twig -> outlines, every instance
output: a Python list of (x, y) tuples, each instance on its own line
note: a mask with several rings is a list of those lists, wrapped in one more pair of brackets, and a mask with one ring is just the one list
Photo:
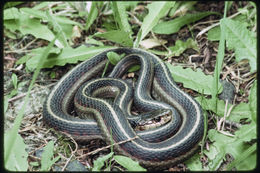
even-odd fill
[(140, 21), (135, 15), (130, 12), (128, 12), (126, 13), (133, 17), (134, 20), (137, 25), (141, 26), (142, 25), (142, 21), (141, 23)]
[(234, 137), (235, 135), (229, 133), (221, 130), (219, 132), (227, 136)]
[(223, 131), (224, 130), (224, 126), (226, 121), (226, 118), (229, 117), (230, 114), (232, 109), (233, 109), (234, 105), (231, 105), (229, 109), (228, 110), (227, 112), (228, 100), (226, 100), (225, 111), (223, 119), (222, 127), (221, 130)]
[(30, 50), (24, 50), (28, 47), (38, 39), (36, 37), (35, 39), (28, 43), (27, 45), (20, 49), (16, 50), (4, 51), (4, 53), (18, 53), (32, 51)]
[(97, 149), (93, 151), (87, 153), (76, 158), (81, 158), (86, 156), (94, 154), (105, 149), (107, 149), (111, 147), (112, 146), (119, 145), (133, 140), (137, 138), (139, 138), (139, 136), (136, 136), (127, 140), (118, 142), (119, 143), (115, 143), (111, 145), (110, 145), (100, 148)]
[[(212, 25), (208, 26), (210, 27), (205, 28), (197, 34), (196, 38), (200, 37), (201, 35), (213, 28), (221, 24), (220, 23), (219, 21), (218, 23), (216, 23)], [(243, 12), (245, 11), (243, 10), (240, 11), (226, 18), (232, 19), (230, 18), (233, 18)]]
[(75, 150), (72, 151), (72, 149), (70, 145), (69, 145), (71, 152), (71, 156), (70, 156), (68, 160), (67, 158), (67, 160), (61, 171), (64, 171), (70, 161), (73, 156), (76, 156), (74, 155), (75, 153), (78, 149), (78, 145), (76, 141), (75, 141), (71, 135), (65, 132), (61, 132), (70, 138), (75, 145)]

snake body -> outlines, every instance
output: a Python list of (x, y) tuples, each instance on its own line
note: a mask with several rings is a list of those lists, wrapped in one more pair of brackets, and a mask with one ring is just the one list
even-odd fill
[[(151, 167), (160, 167), (178, 163), (192, 154), (196, 149), (203, 135), (204, 127), (202, 111), (200, 105), (190, 96), (178, 88), (172, 78), (168, 68), (164, 62), (156, 56), (140, 49), (120, 48), (115, 48), (103, 52), (86, 61), (82, 62), (66, 74), (57, 84), (48, 96), (43, 108), (43, 117), (45, 122), (59, 130), (64, 131), (81, 140), (87, 139), (104, 138), (109, 144), (111, 140), (111, 134), (114, 144), (123, 141), (129, 141), (115, 146), (117, 151), (138, 161), (143, 165)], [(141, 109), (145, 111), (155, 109), (153, 110), (164, 108), (169, 109), (173, 112), (171, 122), (160, 128), (137, 133), (132, 128), (125, 114), (129, 114), (129, 110), (131, 105), (131, 98), (134, 94), (134, 102)], [(141, 68), (137, 86), (134, 93), (126, 83), (116, 77), (120, 77), (128, 69), (124, 66), (126, 59), (130, 67), (131, 63), (141, 62)], [(114, 69), (106, 79), (95, 79), (103, 70), (108, 60), (106, 54), (111, 51), (121, 54), (125, 54), (126, 57)], [(115, 85), (120, 89), (113, 105), (105, 100), (92, 96), (96, 88)], [(76, 107), (80, 112), (90, 113), (94, 115), (95, 119), (81, 119), (71, 116), (71, 111), (73, 107), (73, 99)], [(153, 100), (148, 91), (151, 87), (156, 96), (165, 103)], [(146, 69), (150, 69), (149, 73), (154, 75), (148, 78), (146, 73), (143, 73)], [(163, 139), (153, 142), (151, 141), (160, 138), (160, 133), (163, 133)], [(134, 138), (139, 135), (141, 138)]]

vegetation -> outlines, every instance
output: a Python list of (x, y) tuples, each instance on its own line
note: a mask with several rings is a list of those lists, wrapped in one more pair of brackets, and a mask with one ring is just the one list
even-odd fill
[[(163, 58), (166, 62), (174, 79), (180, 87), (193, 96), (202, 106), (206, 120), (206, 126), (204, 138), (201, 144), (201, 150), (187, 161), (169, 169), (173, 171), (180, 170), (250, 170), (256, 168), (256, 92), (257, 86), (256, 69), (256, 5), (252, 2), (229, 1), (225, 2), (203, 2), (189, 1), (185, 2), (163, 1), (156, 2), (136, 1), (114, 1), (108, 2), (95, 1), (87, 2), (9, 2), (4, 5), (3, 12), (4, 36), (4, 110), (5, 114), (4, 149), (4, 165), (6, 169), (14, 171), (42, 171), (57, 170), (55, 166), (61, 167), (60, 171), (65, 170), (70, 161), (74, 159), (81, 161), (88, 168), (94, 171), (119, 169), (120, 170), (141, 171), (145, 170), (136, 162), (127, 157), (114, 154), (112, 146), (110, 151), (101, 140), (91, 141), (84, 145), (79, 145), (69, 135), (62, 136), (42, 123), (41, 110), (34, 112), (26, 110), (36, 103), (29, 98), (39, 89), (53, 81), (57, 81), (61, 76), (75, 64), (85, 60), (109, 48), (116, 47), (128, 47), (141, 48), (151, 52)], [(226, 90), (220, 80), (230, 81), (236, 90), (231, 100), (220, 100), (219, 95)], [(110, 63), (114, 64), (121, 58), (113, 54), (109, 55)], [(20, 99), (25, 99), (21, 106), (16, 106)], [(43, 152), (39, 157), (35, 155), (42, 148)], [(29, 75), (30, 83), (26, 79)], [(8, 125), (11, 121), (13, 125)]]

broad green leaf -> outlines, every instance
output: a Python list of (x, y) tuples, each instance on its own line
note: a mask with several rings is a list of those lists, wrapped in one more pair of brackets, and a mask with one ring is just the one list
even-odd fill
[[(7, 29), (6, 28), (8, 27), (4, 28), (4, 32), (5, 36), (15, 40), (16, 38), (17, 40), (17, 36), (12, 32)], [(5, 24), (5, 26), (6, 26), (6, 25)]]
[(170, 8), (174, 6), (175, 4), (175, 2), (165, 1), (166, 2), (161, 1), (159, 2), (153, 2), (147, 6), (149, 11), (149, 12), (146, 17), (145, 17), (141, 27), (137, 35), (137, 37), (134, 44), (134, 47), (138, 47), (139, 46), (139, 42), (152, 30), (154, 26), (158, 23), (159, 19), (166, 15)]
[(38, 10), (31, 8), (23, 7), (25, 8), (20, 8), (19, 10), (24, 13), (30, 15), (32, 17), (41, 19), (46, 20), (47, 20), (47, 17), (45, 12), (40, 10)]
[[(238, 169), (236, 170), (252, 170), (256, 168), (256, 163), (255, 165), (256, 159), (256, 155), (257, 145), (255, 142), (253, 145), (248, 148), (242, 153), (241, 154), (238, 158), (234, 160), (228, 165), (227, 166), (224, 170), (228, 170), (228, 171), (235, 167)], [(248, 166), (248, 165), (250, 165), (249, 169)]]
[(9, 8), (4, 10), (3, 19), (6, 20), (15, 19), (19, 19), (21, 15), (17, 8), (13, 7), (11, 8)]
[(92, 169), (92, 171), (100, 171), (103, 166), (104, 166), (105, 162), (113, 156), (114, 152), (112, 152), (108, 154), (98, 158), (98, 159), (94, 161), (94, 165)]
[(256, 37), (254, 33), (250, 31), (238, 21), (235, 21), (231, 19), (221, 19), (220, 23), (220, 27), (225, 31), (225, 38), (227, 42), (227, 47), (230, 49), (234, 49), (235, 51), (236, 61), (240, 61), (243, 59), (248, 59), (251, 67), (251, 72), (257, 71), (256, 70)]
[(119, 155), (115, 155), (114, 157), (115, 161), (125, 168), (129, 171), (146, 171), (146, 169), (140, 166), (138, 162), (131, 159), (131, 158), (124, 156)]
[(209, 30), (208, 33), (208, 40), (212, 41), (216, 41), (220, 40), (220, 27), (218, 26), (216, 27), (215, 27)]
[(7, 28), (7, 32), (8, 30), (12, 33), (15, 33), (15, 31), (19, 30), (19, 20), (4, 20), (4, 25), (5, 31)]
[(107, 55), (108, 58), (110, 63), (114, 65), (116, 65), (121, 59), (123, 57), (114, 52), (108, 52)]
[[(5, 160), (5, 168), (11, 171), (27, 171), (28, 167), (28, 163), (27, 160), (28, 154), (25, 149), (26, 147), (26, 145), (25, 145), (22, 137), (17, 133), (16, 136), (16, 138), (13, 145), (13, 149), (12, 149), (8, 160)], [(7, 131), (4, 135), (4, 151), (6, 155), (6, 148), (11, 145), (9, 144), (8, 143), (10, 137), (11, 139), (11, 135), (10, 131)]]
[[(205, 151), (205, 154), (210, 158), (208, 166), (211, 170), (216, 170), (225, 159), (225, 156), (227, 153), (232, 155), (235, 159), (239, 159), (241, 154), (242, 153), (247, 150), (250, 146), (250, 145), (246, 143), (242, 140), (238, 138), (233, 138), (222, 134), (213, 129), (210, 129), (208, 133), (208, 137), (211, 142), (214, 142), (210, 145), (210, 149), (209, 151)], [(250, 158), (245, 158), (241, 161), (240, 165), (244, 165), (236, 168), (239, 170), (249, 170), (254, 168), (256, 164), (256, 160), (255, 156), (254, 156), (249, 159)]]
[[(53, 16), (52, 18), (48, 17), (45, 13), (39, 10), (37, 10), (26, 8), (21, 8), (20, 11), (13, 9), (13, 11), (15, 11), (13, 15), (10, 15), (8, 11), (6, 12), (7, 18), (12, 19), (14, 20), (5, 20), (5, 22), (4, 26), (12, 32), (19, 30), (23, 35), (30, 34), (37, 38), (39, 38), (50, 41), (54, 38), (54, 35), (50, 29), (45, 25), (41, 23), (40, 19), (48, 20), (53, 24), (57, 19), (57, 22), (55, 23), (59, 22), (65, 25), (59, 30), (63, 32), (64, 28), (68, 29), (68, 26), (70, 26), (70, 33), (69, 35), (67, 30), (66, 30), (66, 34), (70, 36), (72, 31), (72, 25), (69, 25), (70, 24), (81, 25), (76, 22), (74, 22), (66, 18), (58, 17)], [(61, 47), (61, 42), (66, 45), (66, 42), (61, 40), (56, 40), (55, 44), (60, 47)], [(19, 15), (19, 18), (15, 17), (11, 18), (11, 16), (16, 16), (14, 15)], [(55, 25), (54, 29), (57, 29), (58, 24), (56, 24)], [(64, 33), (63, 35), (62, 39), (64, 37)], [(32, 16), (34, 17), (36, 18), (32, 18)]]
[(98, 14), (98, 10), (97, 6), (99, 2), (92, 1), (91, 4), (90, 12), (89, 13), (86, 21), (85, 30), (88, 31), (88, 30), (95, 20), (97, 18)]
[(104, 46), (103, 42), (101, 41), (96, 40), (92, 38), (86, 38), (85, 41), (86, 44), (90, 44), (100, 46)]
[[(197, 71), (196, 72), (189, 68), (183, 69), (183, 67), (179, 66), (174, 66), (169, 63), (166, 63), (172, 75), (173, 79), (177, 82), (181, 82), (185, 88), (189, 88), (196, 91), (200, 93), (207, 94), (207, 95), (211, 94), (212, 84), (213, 80), (213, 76), (204, 74), (201, 69), (197, 69)], [(223, 91), (222, 90), (222, 85), (220, 89), (219, 87), (219, 92)]]
[(49, 171), (52, 165), (59, 159), (60, 159), (60, 156), (59, 156), (55, 158), (53, 158), (54, 152), (53, 154), (54, 147), (54, 143), (55, 142), (51, 141), (44, 147), (44, 152), (42, 153), (41, 162), (41, 171)]
[(175, 18), (175, 19), (157, 24), (153, 29), (153, 33), (154, 32), (158, 34), (172, 34), (178, 32), (182, 26), (192, 23), (201, 19), (207, 16), (214, 14), (219, 14), (215, 12), (201, 12), (199, 13), (191, 14), (187, 14), (183, 16)]
[(257, 94), (256, 96), (257, 92), (256, 94), (257, 84), (257, 80), (255, 80), (252, 87), (250, 91), (249, 100), (249, 105), (251, 113), (252, 120), (255, 122), (256, 122), (256, 118), (257, 102)]
[(203, 170), (202, 163), (200, 160), (200, 155), (197, 153), (194, 155), (186, 161), (185, 162), (185, 163), (191, 172), (192, 171), (199, 171)]
[(111, 2), (112, 6), (113, 12), (115, 19), (119, 25), (119, 29), (126, 32), (127, 33), (129, 33), (129, 38), (132, 32), (131, 28), (128, 22), (128, 18), (125, 7), (125, 2), (123, 1), (113, 1)]
[[(125, 55), (124, 53), (120, 55), (116, 54), (118, 53), (112, 52), (108, 52), (107, 55), (108, 58), (110, 63), (114, 65), (116, 65)], [(140, 69), (140, 65), (135, 65), (131, 67), (130, 68), (128, 71), (128, 72), (132, 72), (136, 71)]]
[(6, 2), (4, 5), (4, 9), (10, 8), (20, 4), (25, 3), (26, 2)]
[(67, 41), (68, 39), (65, 33), (62, 28), (59, 24), (54, 18), (52, 14), (51, 15), (49, 11), (46, 11), (46, 15), (50, 24), (52, 25), (55, 32), (60, 34), (60, 37), (56, 40), (58, 41), (63, 45), (58, 45), (59, 48), (68, 47), (69, 45)]
[[(17, 62), (16, 60), (16, 65), (22, 64), (27, 62), (30, 58), (34, 56), (38, 56), (43, 53), (44, 50), (45, 52), (45, 47), (39, 47), (41, 48), (32, 49), (30, 53), (29, 51), (25, 56), (21, 57)], [(48, 52), (54, 54), (58, 54), (60, 53), (62, 49), (55, 47), (54, 47)]]
[(197, 51), (198, 53), (199, 51), (199, 49), (197, 43), (191, 38), (187, 39), (189, 40), (184, 41), (178, 40), (175, 42), (175, 46), (172, 46), (168, 48), (173, 52), (169, 55), (167, 56), (180, 56), (180, 54), (182, 54), (186, 49), (191, 48)]
[[(211, 41), (219, 41), (220, 39), (220, 26), (217, 26), (213, 28), (208, 31), (208, 39)], [(249, 25), (247, 20), (247, 16), (245, 15), (240, 14), (240, 15), (237, 16), (231, 19), (238, 21), (239, 21), (240, 25), (243, 25), (244, 27), (248, 27), (248, 25)]]
[(250, 124), (243, 125), (240, 129), (235, 132), (236, 136), (240, 139), (244, 141), (249, 142), (253, 139), (256, 139), (257, 135), (256, 137), (256, 126), (255, 122), (251, 122)]
[[(39, 10), (32, 8), (20, 8), (19, 10), (24, 13), (29, 14), (29, 15), (34, 17), (37, 18), (44, 20), (49, 21), (48, 18), (48, 17), (44, 11)], [(57, 21), (57, 23), (61, 24), (72, 25), (76, 25), (82, 28), (82, 25), (79, 23), (69, 19), (69, 18), (62, 16), (53, 16), (55, 15), (52, 16), (55, 21)]]
[[(56, 65), (61, 66), (63, 66), (68, 63), (73, 64), (77, 63), (78, 61), (82, 61), (90, 58), (97, 54), (102, 52), (112, 47), (107, 46), (93, 47), (87, 47), (83, 45), (79, 47), (74, 49), (70, 47), (63, 48), (61, 53), (57, 55), (58, 54), (50, 54), (46, 60), (46, 61), (43, 66), (43, 68), (51, 68)], [(34, 56), (26, 62), (26, 66), (30, 69), (28, 70), (33, 70), (36, 66), (40, 59), (40, 57), (41, 56), (37, 55), (35, 56)]]
[(21, 16), (20, 15), (18, 26), (19, 24), (19, 29), (20, 31), (23, 35), (30, 34), (36, 37), (37, 38), (39, 38), (50, 41), (53, 39), (54, 39), (54, 35), (50, 29), (45, 25), (41, 24), (40, 20), (34, 18), (30, 18), (29, 15), (25, 15), (25, 14)]
[[(228, 120), (236, 122), (240, 122), (240, 120), (244, 118), (248, 118), (250, 121), (251, 116), (250, 115), (250, 111), (248, 103), (243, 103), (243, 102), (239, 104), (234, 106), (228, 118), (226, 119)], [(217, 99), (217, 112), (215, 109), (215, 100), (211, 99), (202, 98), (204, 99), (202, 99), (199, 97), (194, 98), (198, 101), (204, 110), (209, 110), (215, 112), (213, 113), (217, 113), (217, 115), (222, 117), (224, 116), (225, 106), (225, 102), (222, 100)], [(228, 110), (231, 106), (231, 104), (228, 104)]]
[(111, 30), (113, 31), (109, 31), (104, 33), (96, 33), (94, 36), (107, 39), (108, 40), (115, 42), (123, 46), (130, 47), (132, 47), (133, 43), (132, 39), (129, 37), (129, 33), (124, 32), (126, 31), (118, 30)]

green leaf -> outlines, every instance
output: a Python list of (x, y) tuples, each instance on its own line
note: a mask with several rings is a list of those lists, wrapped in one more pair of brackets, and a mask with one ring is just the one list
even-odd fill
[(202, 163), (200, 160), (200, 155), (197, 153), (194, 155), (186, 161), (185, 162), (185, 163), (189, 169), (189, 170), (194, 171), (199, 171), (203, 170)]
[[(25, 149), (26, 147), (26, 145), (25, 145), (22, 137), (17, 133), (16, 136), (16, 138), (13, 145), (13, 149), (12, 149), (8, 160), (5, 160), (5, 168), (11, 171), (27, 171), (28, 167), (28, 163), (27, 160), (28, 154)], [(12, 131), (7, 131), (4, 135), (4, 151), (6, 154), (6, 149), (9, 145), (8, 142), (11, 137), (12, 139), (11, 132)]]
[(100, 171), (103, 166), (104, 166), (105, 162), (113, 156), (114, 152), (112, 152), (108, 154), (98, 158), (98, 159), (94, 161), (94, 165), (92, 169), (92, 171)]
[(153, 29), (153, 33), (154, 32), (158, 34), (172, 34), (178, 32), (182, 26), (192, 23), (201, 19), (207, 16), (214, 14), (219, 14), (215, 12), (201, 12), (199, 13), (191, 14), (187, 14), (183, 16), (175, 18), (175, 19), (157, 24)]
[[(216, 111), (218, 110), (217, 105), (217, 95), (219, 92), (219, 86), (223, 84), (220, 83), (219, 77), (220, 79), (220, 74), (222, 67), (224, 59), (225, 51), (225, 29), (224, 31), (222, 27), (221, 29), (220, 38), (219, 46), (218, 47), (218, 51), (216, 59), (216, 63), (214, 71), (214, 80), (212, 82), (212, 91), (211, 93), (214, 106), (214, 110)], [(226, 17), (227, 9), (227, 2), (225, 2), (224, 17), (224, 18)], [(216, 112), (217, 114), (219, 113), (217, 112)]]
[(216, 27), (215, 27), (209, 30), (208, 33), (208, 40), (212, 41), (216, 41), (220, 40), (220, 27), (218, 26)]
[(250, 91), (249, 100), (249, 107), (251, 112), (251, 116), (253, 121), (256, 122), (256, 118), (257, 102), (257, 97), (256, 93), (257, 85), (257, 80), (255, 80), (252, 87)]
[[(238, 158), (234, 160), (227, 166), (225, 170), (230, 170), (234, 167), (235, 167), (239, 170), (251, 170), (255, 169), (256, 164), (253, 163), (256, 161), (256, 155), (257, 145), (255, 142), (254, 144), (242, 153)], [(250, 163), (243, 163), (243, 160), (248, 160), (246, 161)], [(249, 169), (248, 166), (248, 165), (250, 165)], [(241, 163), (242, 161), (242, 165)]]
[(17, 89), (17, 86), (18, 80), (17, 76), (14, 72), (12, 75), (12, 80), (14, 88)]
[(116, 65), (122, 58), (123, 57), (114, 52), (108, 52), (107, 55), (108, 58), (110, 63), (114, 65)]
[[(29, 14), (29, 15), (40, 19), (49, 21), (48, 18), (48, 17), (44, 11), (39, 10), (32, 8), (20, 8), (19, 10), (24, 13)], [(61, 16), (57, 16), (53, 15), (52, 17), (57, 23), (61, 24), (72, 25), (76, 25), (80, 27), (81, 29), (82, 27), (83, 26), (79, 23), (69, 19), (68, 17)]]
[(6, 2), (4, 5), (4, 9), (13, 7), (18, 5), (21, 4), (26, 3), (24, 2)]
[(44, 147), (44, 152), (42, 153), (41, 162), (41, 171), (49, 171), (51, 167), (56, 161), (60, 159), (60, 156), (57, 157), (53, 159), (54, 152), (53, 154), (54, 147), (54, 143), (55, 142), (51, 141)]
[(169, 55), (167, 56), (180, 56), (180, 54), (182, 54), (186, 49), (191, 48), (197, 51), (198, 53), (199, 51), (199, 49), (197, 43), (191, 38), (189, 38), (189, 39), (184, 42), (185, 41), (178, 40), (176, 41), (175, 46), (172, 46), (168, 48), (173, 52)]
[(255, 122), (251, 122), (250, 124), (244, 125), (238, 130), (235, 133), (238, 138), (244, 141), (249, 142), (253, 139), (256, 139), (256, 126)]
[(235, 51), (236, 61), (240, 61), (243, 59), (248, 59), (251, 67), (251, 72), (257, 71), (256, 70), (256, 37), (254, 33), (248, 30), (245, 26), (241, 25), (239, 21), (235, 21), (231, 19), (221, 19), (220, 23), (221, 29), (222, 27), (224, 31), (225, 29), (225, 37), (227, 41), (227, 47), (230, 49), (234, 49)]
[[(217, 26), (213, 28), (208, 31), (208, 39), (211, 41), (219, 41), (220, 39), (220, 26)], [(249, 25), (247, 20), (247, 16), (245, 15), (240, 14), (240, 15), (237, 16), (231, 19), (238, 21), (240, 24), (241, 25), (245, 26), (243, 27), (248, 27), (248, 25)]]
[(40, 165), (39, 162), (35, 161), (37, 162), (30, 162), (31, 167), (32, 166), (35, 166), (36, 167)]
[(85, 30), (87, 31), (93, 23), (97, 17), (98, 15), (98, 10), (97, 6), (99, 2), (97, 2), (93, 1), (92, 3), (91, 1), (91, 8), (86, 21)]
[[(197, 69), (197, 71), (196, 72), (189, 68), (183, 69), (183, 67), (179, 66), (174, 66), (169, 63), (166, 63), (171, 73), (174, 80), (174, 81), (183, 83), (183, 85), (185, 88), (189, 88), (196, 91), (200, 93), (207, 94), (211, 94), (212, 86), (211, 87), (213, 80), (213, 76), (204, 74), (201, 69)], [(219, 89), (219, 91), (220, 93), (222, 89), (222, 85)]]
[[(32, 57), (34, 56), (38, 56), (43, 53), (44, 53), (45, 47), (39, 47), (41, 48), (32, 49), (31, 52), (27, 53), (26, 55), (22, 57), (17, 61), (16, 62), (17, 65), (25, 63)], [(62, 49), (55, 47), (53, 47), (49, 52), (49, 53), (56, 54), (60, 53), (60, 52)]]
[[(208, 133), (208, 137), (211, 142), (214, 142), (210, 145), (210, 149), (209, 151), (205, 151), (205, 154), (210, 158), (208, 166), (211, 170), (215, 170), (218, 168), (225, 158), (226, 153), (233, 155), (234, 159), (240, 159), (241, 155), (241, 153), (245, 152), (251, 145), (250, 145), (246, 143), (242, 140), (238, 138), (233, 138), (222, 134), (213, 129), (210, 129)], [(242, 159), (239, 167), (235, 167), (239, 170), (248, 170), (253, 169), (256, 165), (256, 159), (254, 155), (253, 157), (247, 158)]]
[(90, 44), (100, 46), (104, 46), (103, 42), (95, 40), (96, 39), (90, 38), (86, 38), (85, 42), (86, 44)]
[[(112, 47), (107, 46), (93, 47), (87, 47), (83, 45), (79, 47), (74, 49), (70, 47), (63, 48), (61, 53), (59, 54), (50, 54), (47, 59), (43, 66), (43, 68), (51, 68), (56, 65), (61, 66), (63, 66), (68, 63), (73, 64), (78, 63), (76, 62), (86, 60)], [(39, 61), (41, 60), (39, 55), (37, 55), (33, 57), (26, 62), (26, 66), (30, 69), (28, 70), (33, 70), (36, 66)], [(40, 53), (42, 52), (37, 52)]]
[[(124, 53), (120, 55), (116, 54), (118, 53), (112, 52), (108, 52), (107, 55), (108, 58), (110, 63), (114, 65), (116, 65), (125, 55)], [(140, 65), (135, 65), (131, 67), (130, 68), (128, 71), (128, 72), (132, 72), (136, 71), (140, 69)]]
[(132, 32), (131, 28), (128, 22), (128, 18), (125, 7), (125, 2), (121, 1), (113, 1), (111, 2), (112, 6), (113, 12), (115, 19), (119, 25), (120, 30), (125, 31), (123, 32), (129, 33), (129, 38)]
[(59, 48), (68, 47), (69, 47), (69, 45), (67, 41), (69, 39), (66, 36), (66, 35), (62, 28), (59, 24), (54, 18), (53, 15), (51, 15), (49, 11), (46, 11), (46, 15), (48, 19), (48, 20), (53, 27), (55, 32), (60, 34), (60, 37), (56, 40), (60, 40), (58, 41), (63, 45), (57, 44), (56, 44)]
[(40, 56), (41, 61), (37, 64), (36, 70), (34, 71), (32, 79), (28, 88), (28, 90), (24, 100), (24, 103), (18, 114), (15, 119), (14, 124), (11, 130), (10, 131), (10, 137), (6, 139), (5, 140), (5, 141), (7, 145), (4, 146), (6, 146), (4, 156), (5, 161), (8, 162), (10, 158), (10, 154), (13, 150), (14, 152), (14, 144), (17, 138), (18, 130), (21, 124), (23, 118), (24, 112), (29, 100), (29, 93), (31, 92), (33, 85), (36, 80), (37, 77), (44, 62), (48, 55), (50, 50), (53, 46), (55, 41), (58, 36), (59, 35), (57, 35), (46, 48), (45, 50)]
[(141, 27), (137, 35), (137, 38), (136, 38), (134, 47), (138, 47), (139, 46), (139, 42), (152, 30), (154, 26), (158, 23), (159, 19), (165, 16), (169, 10), (169, 9), (175, 5), (175, 2), (166, 1), (166, 2), (161, 1), (159, 2), (153, 2), (147, 6), (149, 11), (148, 15), (145, 17)]
[(32, 17), (34, 17), (40, 19), (47, 20), (47, 17), (45, 12), (40, 10), (38, 10), (31, 8), (29, 8), (26, 7), (18, 9), (23, 13), (30, 15)]
[(39, 19), (31, 18), (30, 19), (29, 15), (24, 14), (20, 16), (18, 26), (19, 26), (19, 30), (23, 35), (30, 34), (36, 37), (37, 38), (39, 38), (50, 41), (53, 39), (54, 39), (54, 34), (50, 31), (46, 25), (41, 24), (40, 20)]
[(21, 15), (17, 8), (13, 7), (11, 8), (9, 8), (4, 10), (4, 14), (3, 19), (6, 20), (15, 19), (19, 19)]
[(140, 166), (138, 162), (131, 159), (131, 158), (124, 156), (119, 155), (115, 155), (114, 157), (115, 161), (125, 168), (129, 171), (146, 171), (146, 169)]
[(109, 31), (104, 33), (98, 33), (94, 34), (94, 36), (102, 38), (104, 38), (113, 42), (115, 42), (123, 46), (130, 47), (134, 46), (133, 45), (133, 40), (129, 37), (129, 33), (124, 32), (126, 31), (118, 30), (111, 30), (113, 31)]
[[(217, 99), (217, 110), (215, 110), (215, 100), (211, 99), (202, 98), (204, 99), (202, 99), (199, 97), (194, 98), (199, 102), (203, 109), (204, 110), (208, 110), (212, 111), (217, 114), (217, 115), (222, 117), (224, 116), (225, 106), (225, 102), (222, 100)], [(243, 103), (243, 102), (239, 104), (234, 106), (228, 118), (226, 119), (228, 120), (236, 122), (240, 122), (241, 119), (247, 118), (250, 120), (251, 117), (248, 115), (250, 115), (250, 111), (248, 103)], [(231, 104), (228, 104), (228, 110), (231, 106)]]

